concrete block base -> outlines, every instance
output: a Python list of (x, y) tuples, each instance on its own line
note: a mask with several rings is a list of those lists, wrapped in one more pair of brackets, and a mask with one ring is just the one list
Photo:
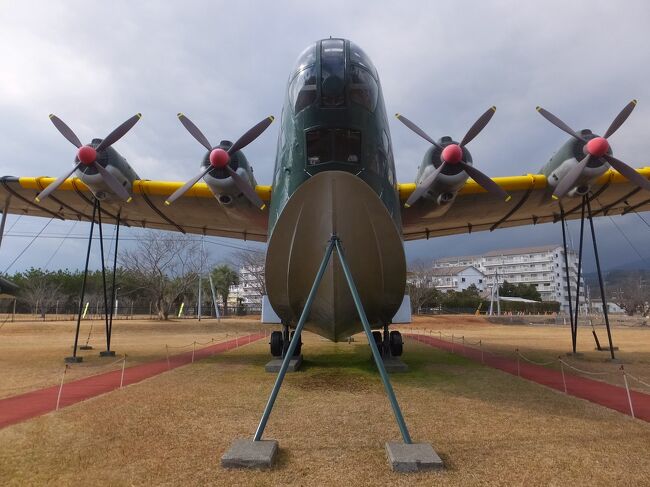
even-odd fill
[(580, 358), (584, 357), (584, 354), (580, 352), (567, 352), (566, 355), (567, 357)]
[[(265, 371), (271, 373), (279, 373), (282, 363), (283, 358), (274, 358), (265, 365)], [(302, 363), (303, 359), (302, 354), (298, 356), (291, 359), (288, 367), (287, 372), (295, 372), (299, 369)]]
[(441, 459), (429, 443), (420, 443), (408, 444), (397, 442), (387, 442), (385, 446), (389, 463), (392, 470), (399, 473), (412, 472), (417, 472), (431, 470), (439, 470), (445, 467)]
[[(403, 372), (408, 372), (408, 365), (402, 361), (400, 357), (389, 357), (383, 359), (384, 367), (388, 373)], [(374, 365), (374, 359), (371, 355), (370, 359)]]
[(104, 350), (106, 351), (100, 351), (99, 356), (102, 357), (115, 357), (116, 355), (115, 351), (108, 351)]
[(271, 468), (275, 459), (278, 449), (278, 442), (275, 440), (264, 440), (256, 441), (249, 439), (238, 439), (233, 442), (230, 448), (221, 458), (221, 466), (225, 468), (237, 468), (260, 469)]
[(88, 345), (83, 345), (79, 346), (79, 349), (82, 350), (92, 350), (93, 348), (92, 346)]
[(70, 356), (64, 358), (65, 363), (80, 363), (83, 361), (83, 357), (77, 356)]

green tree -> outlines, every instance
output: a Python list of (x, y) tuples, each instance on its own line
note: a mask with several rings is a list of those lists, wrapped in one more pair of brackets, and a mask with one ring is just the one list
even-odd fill
[(228, 299), (230, 292), (230, 287), (239, 284), (239, 275), (232, 267), (227, 264), (222, 264), (212, 269), (212, 277), (214, 286), (217, 293), (221, 296), (223, 305), (224, 313), (226, 313)]

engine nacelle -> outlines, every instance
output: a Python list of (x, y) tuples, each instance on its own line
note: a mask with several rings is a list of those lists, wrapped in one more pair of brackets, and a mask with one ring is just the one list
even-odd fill
[[(547, 164), (542, 168), (541, 173), (546, 175), (550, 190), (551, 191), (555, 188), (563, 177), (585, 157), (584, 148), (586, 144), (574, 138), (571, 138), (561, 146), (559, 150), (552, 156)], [(573, 188), (567, 192), (567, 197), (580, 196), (588, 193), (591, 185), (598, 178), (608, 170), (609, 164), (600, 162), (597, 158), (592, 158), (587, 165)], [(582, 137), (587, 140), (598, 137), (588, 129), (584, 129), (579, 132)], [(608, 150), (608, 154), (612, 154), (611, 147)]]
[[(204, 176), (204, 180), (218, 201), (225, 206), (250, 206), (250, 202), (241, 192), (228, 172), (225, 168), (214, 168)], [(257, 184), (252, 169), (242, 151), (238, 151), (231, 155), (229, 166), (239, 175), (248, 181), (254, 189)], [(232, 146), (232, 142), (224, 140), (217, 146), (227, 151)], [(210, 152), (207, 152), (201, 164), (201, 168), (207, 168), (210, 163), (209, 158)]]
[[(121, 155), (111, 146), (97, 153), (97, 162), (101, 165), (116, 178), (129, 193), (132, 193), (132, 189), (133, 181), (140, 178), (129, 164), (125, 158)], [(122, 199), (115, 195), (108, 185), (106, 184), (96, 168), (92, 166), (82, 165), (73, 175), (80, 179), (90, 190), (97, 199), (101, 201), (117, 201), (122, 202)], [(102, 139), (93, 139), (90, 146), (95, 148), (101, 143)], [(79, 159), (75, 157), (75, 164), (79, 163)]]
[[(466, 173), (459, 165), (447, 163), (443, 169), (429, 189), (422, 197), (436, 202), (439, 208), (434, 215), (440, 215), (446, 213), (455, 199), (458, 192), (464, 185), (468, 178)], [(420, 185), (425, 178), (442, 164), (441, 157), (442, 150), (432, 145), (426, 152), (424, 156), (421, 164), (418, 168), (416, 183)], [(438, 144), (443, 148), (450, 144), (457, 143), (450, 137), (446, 136), (439, 139)], [(463, 160), (472, 166), (472, 159), (471, 155), (467, 149), (463, 146)]]

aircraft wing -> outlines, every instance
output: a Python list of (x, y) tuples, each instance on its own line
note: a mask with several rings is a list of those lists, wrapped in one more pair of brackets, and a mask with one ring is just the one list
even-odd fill
[[(198, 183), (169, 207), (164, 204), (165, 199), (185, 183), (164, 181), (136, 180), (133, 184), (133, 198), (131, 202), (119, 204), (104, 202), (101, 206), (103, 223), (115, 223), (119, 210), (122, 225), (225, 237), (265, 242), (267, 238), (268, 213), (252, 207), (250, 212), (230, 211), (216, 200), (205, 183)], [(9, 200), (8, 213), (14, 214), (55, 218), (62, 220), (91, 221), (93, 206), (93, 195), (85, 184), (77, 178), (69, 178), (51, 195), (39, 204), (34, 201), (35, 195), (55, 179), (47, 177), (20, 177), (0, 177), (0, 212)], [(257, 186), (256, 191), (263, 200), (270, 201), (271, 186)]]
[[(540, 174), (529, 174), (524, 176), (493, 178), (495, 182), (513, 197), (509, 202), (505, 202), (498, 197), (488, 193), (472, 180), (468, 180), (446, 213), (433, 201), (423, 198), (409, 208), (402, 207), (402, 232), (405, 240), (414, 240), (449, 235), (552, 222), (560, 220), (560, 201), (551, 198), (552, 188), (547, 184), (546, 177)], [(598, 179), (592, 187), (591, 206), (594, 216), (623, 214), (633, 211), (650, 211), (650, 193), (635, 186), (617, 172), (610, 169)], [(565, 197), (561, 201), (567, 220), (580, 218), (581, 196), (569, 198)], [(414, 182), (397, 185), (403, 205), (415, 188)], [(650, 167), (636, 170), (643, 176), (650, 179)]]

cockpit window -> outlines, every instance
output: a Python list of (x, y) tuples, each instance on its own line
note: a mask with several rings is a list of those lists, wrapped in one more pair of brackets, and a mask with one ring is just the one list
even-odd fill
[(358, 46), (354, 43), (350, 41), (350, 61), (359, 65), (367, 69), (372, 74), (375, 79), (377, 79), (377, 73), (376, 69), (370, 59), (364, 51)]
[(312, 45), (306, 48), (298, 57), (295, 64), (295, 68), (292, 73), (295, 73), (303, 70), (307, 67), (315, 64), (316, 60), (316, 44), (312, 44)]
[(328, 162), (340, 162), (358, 164), (361, 162), (361, 132), (357, 130), (340, 128), (328, 128), (326, 129), (319, 129), (307, 132), (306, 137), (307, 166), (313, 166)]
[(344, 88), (345, 82), (345, 44), (343, 40), (337, 39), (329, 39), (321, 41), (321, 96), (323, 106), (331, 107), (342, 106), (345, 104)]
[(374, 111), (377, 103), (378, 95), (378, 87), (376, 82), (369, 72), (362, 68), (352, 65), (350, 71), (350, 75), (349, 96), (351, 101), (361, 105), (370, 111)]
[(292, 81), (289, 88), (289, 96), (291, 105), (295, 114), (310, 105), (316, 100), (317, 94), (317, 81), (316, 68), (312, 65), (299, 73)]

